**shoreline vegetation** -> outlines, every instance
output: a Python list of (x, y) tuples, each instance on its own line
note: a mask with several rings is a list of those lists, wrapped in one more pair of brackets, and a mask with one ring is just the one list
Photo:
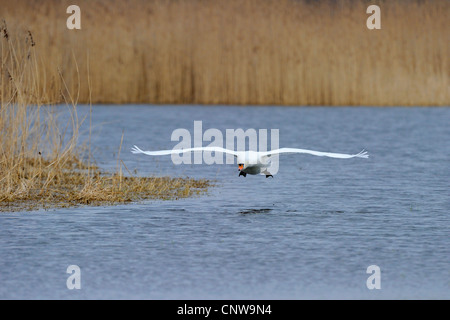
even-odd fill
[(66, 125), (59, 120), (52, 105), (44, 104), (49, 88), (42, 87), (41, 79), (46, 75), (39, 60), (34, 35), (30, 32), (12, 34), (4, 21), (0, 26), (0, 80), (0, 212), (6, 212), (56, 208), (83, 205), (112, 205), (151, 199), (165, 200), (183, 198), (206, 192), (212, 182), (201, 179), (162, 177), (139, 177), (123, 174), (127, 169), (120, 157), (121, 142), (119, 149), (116, 172), (104, 172), (91, 160), (90, 142), (79, 143), (79, 128), (85, 119), (78, 119), (76, 108), (78, 97), (71, 94), (61, 74), (60, 81), (65, 89), (61, 93), (71, 118)]
[[(79, 103), (118, 103), (260, 105), (447, 106), (450, 100), (449, 29), (448, 20), (450, 5), (449, 0), (402, 0), (396, 1), (334, 0), (127, 0), (78, 0), (77, 4), (81, 10), (81, 30), (70, 30), (66, 28), (68, 0), (23, 0), (1, 1), (0, 17), (6, 20), (11, 30), (31, 31), (39, 49), (35, 61), (43, 73), (36, 76), (36, 89), (44, 101), (53, 103), (63, 101), (67, 91), (77, 94)], [(381, 7), (381, 30), (369, 30), (366, 26), (368, 15), (365, 10), (372, 3)], [(90, 83), (79, 81), (89, 67)]]

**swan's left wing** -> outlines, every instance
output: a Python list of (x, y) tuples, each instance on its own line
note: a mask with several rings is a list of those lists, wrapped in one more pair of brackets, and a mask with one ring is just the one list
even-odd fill
[(181, 149), (162, 150), (156, 151), (144, 151), (139, 148), (140, 147), (134, 146), (131, 150), (131, 152), (135, 154), (140, 153), (153, 156), (163, 155), (176, 154), (184, 153), (189, 152), (201, 151), (218, 152), (230, 154), (234, 155), (236, 157), (238, 156), (239, 152), (219, 147), (200, 147)]
[(364, 150), (360, 152), (357, 154), (349, 155), (351, 154), (334, 153), (317, 151), (304, 149), (290, 148), (280, 148), (282, 149), (278, 149), (266, 152), (262, 152), (260, 153), (262, 157), (270, 157), (270, 156), (279, 154), (284, 153), (298, 153), (309, 154), (317, 156), (323, 156), (335, 158), (346, 159), (357, 157), (358, 158), (368, 158), (369, 156), (368, 152)]

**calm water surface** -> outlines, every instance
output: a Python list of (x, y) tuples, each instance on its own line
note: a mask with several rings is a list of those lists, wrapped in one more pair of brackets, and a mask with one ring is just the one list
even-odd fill
[[(140, 175), (166, 175), (213, 179), (216, 185), (204, 196), (176, 201), (149, 201), (111, 207), (83, 207), (55, 210), (0, 214), (0, 299), (218, 299), (450, 299), (450, 108), (333, 108), (154, 106), (137, 106), (94, 106), (92, 114), (93, 131), (92, 144), (97, 163), (106, 170), (114, 170), (122, 132), (124, 136), (121, 157), (128, 168)], [(172, 130), (183, 127), (193, 132), (193, 120), (203, 120), (203, 130), (215, 127), (224, 133), (227, 128), (280, 129), (280, 147), (294, 147), (332, 152), (355, 153), (364, 148), (369, 151), (371, 158), (342, 160), (302, 155), (281, 156), (278, 174), (272, 179), (256, 176), (238, 177), (237, 165), (174, 165), (169, 157), (152, 157), (131, 154), (129, 150), (134, 143), (146, 150), (171, 149), (177, 143), (171, 141)], [(381, 269), (381, 290), (368, 290), (366, 268), (375, 264)], [(68, 265), (78, 265), (81, 269), (81, 290), (67, 290)], [(81, 106), (80, 115), (87, 115), (90, 108)]]

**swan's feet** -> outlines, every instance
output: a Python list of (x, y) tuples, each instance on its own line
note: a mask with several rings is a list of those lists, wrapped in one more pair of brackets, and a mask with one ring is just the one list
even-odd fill
[(273, 178), (273, 175), (269, 174), (266, 174), (266, 178), (271, 177)]
[(239, 177), (242, 175), (242, 176), (246, 177), (247, 174), (245, 172), (241, 171), (240, 170)]

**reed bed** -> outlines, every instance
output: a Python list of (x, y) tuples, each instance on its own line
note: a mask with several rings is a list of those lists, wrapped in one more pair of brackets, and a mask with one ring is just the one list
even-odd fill
[[(361, 0), (318, 1), (280, 0), (78, 0), (77, 4), (81, 9), (81, 30), (67, 30), (66, 25), (66, 8), (73, 2), (65, 0), (16, 1), (0, 0), (0, 15), (12, 26), (32, 31), (41, 49), (36, 61), (46, 73), (37, 79), (37, 89), (49, 101), (60, 101), (64, 88), (60, 81), (59, 69), (71, 92), (79, 92), (79, 101), (96, 103), (221, 104), (315, 105), (448, 105), (450, 100), (449, 75), (450, 2), (446, 0), (365, 1)], [(366, 9), (371, 3), (381, 6), (381, 30), (368, 30)], [(78, 81), (77, 69), (71, 57), (76, 55), (80, 71), (90, 65), (91, 85)]]
[(76, 108), (78, 97), (72, 95), (61, 73), (59, 80), (53, 79), (55, 85), (59, 85), (61, 98), (65, 101), (70, 120), (66, 123), (61, 122), (53, 107), (44, 105), (51, 95), (51, 87), (45, 87), (46, 71), (39, 56), (33, 32), (13, 33), (4, 20), (0, 26), (1, 39), (0, 81), (0, 211), (16, 211), (32, 209), (74, 206), (83, 204), (96, 205), (108, 205), (148, 199), (172, 199), (183, 198), (205, 192), (210, 184), (208, 180), (196, 180), (188, 178), (153, 177), (139, 177), (124, 174), (125, 164), (118, 158), (117, 172), (111, 173), (103, 172), (91, 161), (89, 143), (79, 141), (79, 128), (85, 119), (78, 119)]

